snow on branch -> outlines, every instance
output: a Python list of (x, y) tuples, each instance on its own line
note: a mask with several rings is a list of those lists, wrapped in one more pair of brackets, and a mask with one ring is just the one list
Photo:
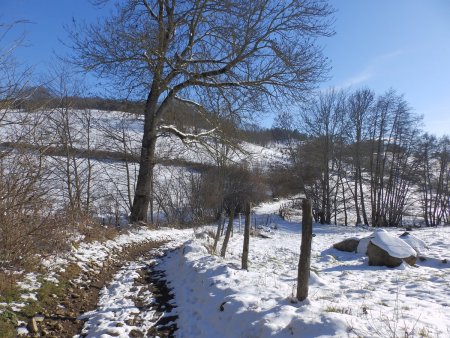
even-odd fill
[(161, 125), (159, 128), (160, 130), (168, 132), (175, 135), (183, 141), (188, 143), (192, 141), (198, 141), (202, 138), (204, 137), (213, 135), (216, 130), (218, 129), (217, 127), (207, 131), (196, 134), (183, 132), (178, 129), (173, 125)]
[(192, 100), (185, 99), (178, 96), (175, 96), (174, 99), (183, 103), (185, 103), (196, 107), (197, 109), (197, 110), (201, 111), (205, 109), (201, 104)]

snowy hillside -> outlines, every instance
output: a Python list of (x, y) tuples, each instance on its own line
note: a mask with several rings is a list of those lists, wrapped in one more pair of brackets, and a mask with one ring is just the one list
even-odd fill
[[(57, 109), (53, 111), (44, 111), (31, 113), (13, 112), (6, 112), (0, 125), (0, 135), (3, 142), (13, 141), (17, 138), (18, 130), (23, 128), (15, 123), (23, 122), (41, 124), (38, 128), (42, 130), (48, 130), (48, 137), (41, 140), (40, 146), (58, 146), (62, 135), (55, 133), (56, 125), (66, 123), (71, 127), (72, 146), (78, 149), (87, 149), (89, 144), (90, 149), (97, 151), (124, 151), (124, 146), (132, 153), (139, 153), (143, 132), (143, 118), (134, 114), (124, 112), (92, 110), (61, 110)], [(185, 145), (178, 137), (168, 134), (158, 139), (157, 148), (157, 157), (162, 160), (182, 160), (193, 163), (214, 164), (215, 160), (210, 150), (195, 143)], [(286, 163), (287, 157), (275, 147), (266, 147), (246, 142), (240, 142), (235, 149), (230, 149), (229, 157), (231, 161), (238, 162), (245, 160), (251, 165), (256, 165), (263, 167), (270, 163)], [(88, 119), (89, 123), (89, 131), (86, 126)], [(210, 143), (210, 147), (215, 146)]]

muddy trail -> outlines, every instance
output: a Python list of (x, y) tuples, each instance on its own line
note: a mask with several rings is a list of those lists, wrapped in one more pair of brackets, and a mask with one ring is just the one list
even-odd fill
[[(131, 246), (124, 250), (112, 260), (104, 264), (99, 273), (93, 273), (82, 271), (74, 264), (67, 267), (64, 273), (60, 277), (58, 286), (56, 290), (50, 288), (47, 292), (43, 310), (30, 317), (28, 325), (29, 337), (85, 337), (89, 335), (82, 333), (87, 318), (79, 319), (80, 315), (96, 310), (98, 305), (99, 295), (103, 287), (108, 287), (117, 272), (131, 262), (142, 260), (153, 261), (138, 271), (139, 277), (134, 280), (134, 284), (140, 289), (139, 294), (152, 294), (152, 301), (148, 303), (148, 298), (138, 296), (134, 301), (140, 311), (151, 311), (155, 314), (149, 329), (131, 331), (129, 337), (172, 337), (177, 328), (176, 323), (177, 316), (170, 314), (174, 307), (173, 294), (166, 284), (164, 272), (155, 267), (164, 254), (155, 249), (164, 246), (164, 242), (146, 242), (141, 244)], [(149, 323), (139, 322), (138, 317), (135, 322), (129, 323), (137, 327), (142, 325), (148, 327)], [(123, 324), (117, 322), (117, 326)]]
[[(140, 278), (134, 282), (146, 286), (153, 296), (153, 301), (148, 304), (141, 303), (138, 298), (136, 303), (142, 311), (147, 311), (151, 310), (155, 312), (154, 316), (155, 320), (154, 324), (143, 337), (173, 337), (177, 327), (176, 321), (178, 317), (173, 311), (176, 307), (174, 300), (173, 292), (171, 290), (167, 285), (165, 271), (160, 270), (153, 264), (146, 267), (140, 271)], [(139, 334), (134, 337), (141, 337)]]

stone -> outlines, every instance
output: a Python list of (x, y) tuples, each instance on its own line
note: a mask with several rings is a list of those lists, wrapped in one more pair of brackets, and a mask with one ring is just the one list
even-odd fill
[(417, 260), (417, 256), (412, 256), (404, 258), (399, 258), (391, 256), (388, 252), (374, 244), (371, 241), (368, 246), (367, 253), (369, 260), (369, 265), (373, 266), (377, 266), (398, 267), (404, 261), (410, 265), (414, 265)]
[(45, 318), (44, 315), (40, 314), (38, 314), (34, 316), (35, 321), (38, 322), (43, 322)]
[(66, 315), (66, 311), (63, 309), (57, 309), (55, 312), (55, 316), (62, 317), (64, 317)]
[(38, 333), (39, 330), (38, 329), (37, 322), (34, 316), (31, 321), (31, 324), (30, 324), (32, 332), (34, 333)]
[(359, 241), (361, 241), (357, 238), (349, 238), (337, 243), (336, 243), (332, 246), (336, 249), (341, 251), (350, 252), (356, 252), (358, 247)]

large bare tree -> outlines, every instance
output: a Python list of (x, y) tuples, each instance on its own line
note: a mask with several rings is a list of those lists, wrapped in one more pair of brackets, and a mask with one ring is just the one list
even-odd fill
[[(126, 90), (135, 98), (141, 95), (146, 99), (144, 113), (145, 118), (138, 179), (131, 215), (131, 221), (145, 221), (151, 196), (151, 186), (155, 156), (155, 148), (158, 131), (164, 112), (175, 99), (200, 101), (206, 91), (227, 97), (234, 103), (234, 97), (247, 98), (235, 102), (251, 104), (250, 111), (261, 110), (268, 101), (274, 102), (287, 98), (300, 99), (322, 78), (327, 68), (327, 63), (316, 43), (316, 37), (331, 35), (329, 16), (333, 11), (325, 0), (288, 0), (284, 1), (254, 0), (129, 0), (117, 2), (115, 12), (95, 24), (75, 27), (71, 30), (72, 45), (76, 62), (86, 70), (116, 81), (117, 89)], [(97, 0), (96, 3), (104, 3), (108, 0)], [(184, 138), (183, 133), (177, 133), (179, 137)]]

